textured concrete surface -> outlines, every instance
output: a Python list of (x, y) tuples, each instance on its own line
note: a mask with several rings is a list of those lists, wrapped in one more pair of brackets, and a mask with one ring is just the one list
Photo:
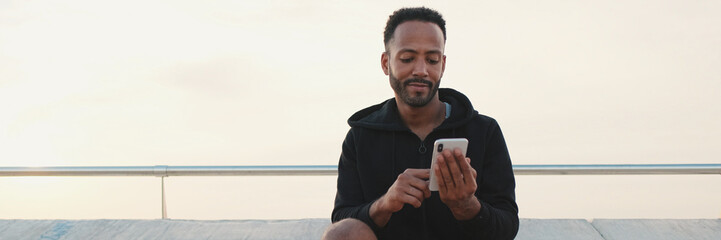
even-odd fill
[(592, 220), (592, 225), (601, 233), (605, 239), (613, 240), (628, 239), (640, 240), (675, 239), (686, 239), (690, 240), (695, 239), (721, 240), (721, 219), (666, 220), (653, 219), (635, 220), (603, 219)]
[(217, 221), (182, 220), (0, 220), (0, 239), (34, 240), (87, 239), (281, 239), (319, 239), (325, 229), (331, 222), (327, 219), (302, 219), (300, 220), (239, 220)]
[(595, 229), (588, 221), (581, 219), (520, 219), (519, 231), (516, 238), (516, 239), (523, 240), (545, 240), (566, 239), (589, 240), (603, 240), (602, 236)]
[[(329, 219), (299, 219), (297, 220), (235, 220), (213, 221), (189, 220), (0, 220), (0, 239), (64, 240), (75, 239), (259, 239), (319, 239), (325, 229), (330, 223)], [(654, 219), (635, 220), (603, 219), (588, 221), (581, 219), (521, 219), (519, 232), (516, 239), (576, 239), (652, 239), (656, 240), (673, 239), (721, 239), (721, 219), (664, 220)]]

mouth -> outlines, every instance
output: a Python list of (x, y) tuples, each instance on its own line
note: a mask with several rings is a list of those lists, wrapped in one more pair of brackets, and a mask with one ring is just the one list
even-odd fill
[(431, 88), (432, 84), (430, 81), (422, 79), (409, 79), (403, 84), (406, 85), (406, 86), (414, 89)]
[(411, 83), (409, 84), (406, 85), (413, 88), (429, 88), (431, 87), (427, 84), (419, 83)]
[(429, 83), (425, 83), (426, 80), (419, 80), (421, 81), (416, 80), (412, 81), (413, 80), (408, 80), (410, 81), (405, 83), (406, 87), (405, 87), (408, 92), (411, 93), (419, 94), (423, 94), (427, 92), (430, 92), (431, 88), (432, 85)]

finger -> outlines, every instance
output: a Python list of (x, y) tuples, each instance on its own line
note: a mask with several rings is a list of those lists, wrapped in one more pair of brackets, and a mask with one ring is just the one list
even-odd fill
[[(465, 162), (464, 160), (458, 161), (459, 159), (457, 157), (460, 150), (456, 149), (455, 148), (453, 152), (449, 151), (444, 151), (444, 157), (448, 158), (448, 163), (447, 161), (448, 168), (453, 179), (454, 185), (456, 188), (460, 188), (464, 184), (463, 173), (460, 168), (459, 166), (461, 162)], [(459, 158), (462, 159), (464, 158)]]
[[(426, 191), (422, 190), (424, 189), (419, 189), (412, 186), (408, 186), (408, 189), (406, 190), (406, 194), (412, 196), (417, 199), (421, 202), (426, 198)], [(427, 191), (427, 188), (426, 189)]]
[(445, 178), (441, 169), (444, 168), (445, 163), (443, 163), (443, 158), (440, 154), (437, 160), (436, 164), (437, 165), (433, 167), (436, 176), (436, 180), (438, 185), (438, 189), (440, 196), (445, 196), (448, 190), (445, 182)]
[[(439, 164), (438, 169), (440, 170), (440, 174), (442, 181), (445, 186), (447, 190), (455, 188), (455, 183), (453, 177), (455, 176), (453, 176), (449, 167), (451, 164), (449, 159), (450, 155), (448, 149), (441, 154), (437, 160)], [(438, 185), (441, 185), (440, 181)]]
[(475, 182), (475, 177), (473, 172), (475, 171), (470, 165), (470, 159), (465, 157), (466, 161), (460, 161), (459, 163), (461, 172), (463, 172), (463, 179), (466, 184), (471, 184), (469, 183)]
[(414, 190), (412, 190), (413, 196), (417, 197), (420, 201), (424, 201), (423, 200), (430, 197), (431, 193), (429, 188), (427, 182), (423, 185), (423, 188), (417, 188), (413, 186), (410, 187)]
[(426, 181), (430, 176), (430, 169), (408, 169), (403, 173), (408, 175), (407, 176), (407, 180), (409, 185), (420, 190), (421, 191), (425, 192), (427, 190), (430, 194), (430, 190), (428, 188), (428, 181)]
[(425, 194), (423, 190), (414, 187), (409, 185), (410, 186), (406, 186), (405, 194), (412, 197), (407, 203), (412, 205), (417, 208), (421, 206), (422, 203), (425, 198), (424, 196)]
[(410, 176), (410, 174), (403, 173), (399, 175), (398, 179), (389, 190), (390, 199), (393, 199), (394, 202), (398, 202), (402, 204), (410, 204), (416, 207), (420, 207), (421, 203), (425, 199), (425, 195), (424, 191), (411, 186), (408, 182), (414, 178), (413, 176)]
[(460, 161), (459, 162), (459, 163), (461, 162), (460, 159), (464, 159), (465, 161), (465, 157), (461, 149), (459, 148), (455, 148), (452, 153), (453, 153), (455, 158)]
[(461, 148), (455, 148), (452, 152), (457, 164), (458, 164), (459, 170), (461, 170), (461, 173), (464, 174), (467, 172), (463, 171), (462, 165), (467, 164), (468, 164), (468, 160), (460, 149)]
[(399, 175), (399, 179), (402, 183), (406, 184), (411, 187), (417, 189), (419, 192), (418, 198), (424, 199), (430, 197), (429, 182), (425, 180), (430, 177), (430, 169), (408, 169)]
[(428, 179), (430, 176), (430, 169), (413, 169), (409, 168), (404, 171), (404, 173), (407, 173), (417, 178), (424, 179)]
[(422, 199), (420, 199), (412, 195), (406, 194), (405, 194), (401, 196), (401, 201), (404, 203), (410, 204), (415, 207), (417, 208), (421, 206), (422, 202)]
[(463, 153), (460, 148), (454, 148), (453, 153), (461, 175), (460, 175), (462, 182), (467, 183), (467, 178), (468, 180), (469, 175), (471, 175), (470, 171), (467, 170), (471, 168), (469, 163), (469, 159), (465, 157)]
[[(422, 187), (418, 188), (418, 187), (415, 188), (422, 192), (422, 196), (425, 200), (425, 198), (429, 198), (431, 194), (430, 185), (429, 186), (430, 182), (429, 180), (424, 180), (422, 184), (423, 184)], [(431, 171), (429, 168), (429, 172)]]
[[(478, 178), (477, 177), (477, 172), (471, 165), (470, 169), (472, 173), (474, 179)], [(466, 156), (466, 160), (469, 164), (470, 166), (471, 159), (467, 157)]]

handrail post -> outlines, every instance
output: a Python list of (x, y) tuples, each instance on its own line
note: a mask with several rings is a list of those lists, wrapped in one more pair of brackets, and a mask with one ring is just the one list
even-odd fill
[(166, 165), (158, 165), (154, 166), (153, 171), (154, 175), (161, 178), (161, 218), (165, 220), (166, 218), (167, 220), (167, 209), (165, 193), (164, 180), (164, 178), (168, 176), (167, 172), (168, 166)]
[(166, 201), (164, 184), (164, 180), (165, 176), (161, 177), (161, 207), (162, 219), (167, 219), (167, 212)]

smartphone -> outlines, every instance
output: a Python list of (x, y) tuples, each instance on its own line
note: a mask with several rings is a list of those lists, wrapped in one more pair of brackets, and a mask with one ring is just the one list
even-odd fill
[(468, 141), (466, 138), (444, 138), (436, 140), (434, 144), (431, 165), (429, 189), (432, 191), (438, 191), (438, 184), (436, 178), (434, 167), (437, 159), (444, 149), (448, 149), (449, 150), (454, 151), (455, 148), (459, 148), (462, 152), (465, 157), (467, 151)]

